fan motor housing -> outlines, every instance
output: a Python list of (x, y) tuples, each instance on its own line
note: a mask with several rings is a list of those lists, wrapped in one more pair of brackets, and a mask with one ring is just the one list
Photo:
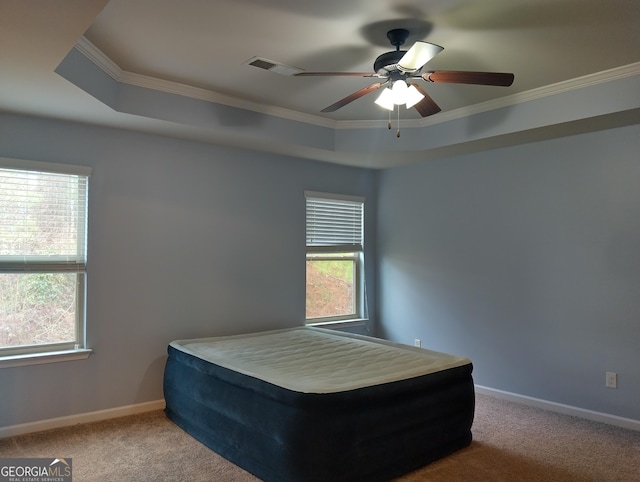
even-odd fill
[(381, 74), (397, 71), (397, 64), (407, 51), (399, 50), (395, 51), (387, 52), (377, 57), (374, 63), (374, 72)]

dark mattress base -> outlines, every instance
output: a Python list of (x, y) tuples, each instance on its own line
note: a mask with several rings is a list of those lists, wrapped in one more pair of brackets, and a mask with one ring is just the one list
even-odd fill
[(363, 481), (383, 481), (419, 468), (470, 444), (475, 401), (471, 364), (461, 366), (415, 378), (338, 393), (319, 394), (294, 392), (201, 360), (169, 346), (169, 358), (165, 369), (164, 388), (167, 416), (185, 431), (222, 456), (265, 481), (290, 482)]

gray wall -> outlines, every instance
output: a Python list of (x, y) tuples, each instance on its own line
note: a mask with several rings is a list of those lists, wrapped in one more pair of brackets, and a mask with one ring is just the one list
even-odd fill
[(217, 147), (210, 145), (110, 129), (10, 115), (0, 115), (0, 156), (92, 166), (93, 174), (90, 183), (89, 215), (87, 339), (94, 352), (87, 360), (23, 367), (0, 369), (0, 427), (161, 399), (166, 346), (173, 339), (220, 335), (294, 326), (304, 324), (305, 282), (304, 189), (366, 196), (368, 294), (371, 304), (375, 304), (374, 274), (376, 174), (371, 171)]
[[(465, 355), (474, 361), (475, 383), (497, 389), (619, 416), (640, 420), (640, 157), (640, 129), (639, 125), (413, 165), (383, 172), (379, 178), (378, 217), (378, 335), (410, 344), (419, 337), (425, 347)], [(605, 371), (618, 372), (618, 390), (605, 388)]]
[[(366, 195), (367, 287), (373, 319), (378, 305), (378, 334), (407, 344), (419, 337), (425, 347), (469, 356), (474, 361), (476, 382), (489, 387), (640, 420), (640, 249), (640, 146), (638, 126), (616, 129), (375, 172), (116, 130), (5, 114), (0, 116), (0, 156), (89, 165), (94, 169), (90, 187), (88, 342), (94, 353), (86, 360), (0, 370), (0, 427), (161, 399), (161, 379), (167, 343), (172, 339), (242, 332), (299, 325), (304, 318), (304, 189)], [(618, 372), (618, 390), (604, 389), (604, 371)]]

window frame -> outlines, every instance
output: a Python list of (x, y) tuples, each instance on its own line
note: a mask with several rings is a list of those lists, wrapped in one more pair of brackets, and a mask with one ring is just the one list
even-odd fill
[(88, 357), (91, 352), (86, 346), (86, 298), (87, 276), (88, 210), (88, 196), (89, 182), (92, 171), (91, 167), (83, 166), (5, 158), (0, 157), (0, 168), (19, 171), (32, 171), (47, 174), (58, 174), (78, 177), (78, 181), (84, 183), (84, 198), (76, 198), (84, 202), (83, 216), (79, 217), (76, 232), (82, 231), (83, 235), (79, 242), (83, 242), (80, 257), (71, 261), (61, 254), (40, 257), (34, 256), (29, 261), (22, 255), (20, 263), (16, 263), (17, 256), (0, 256), (0, 273), (21, 274), (60, 273), (73, 273), (75, 277), (75, 317), (74, 340), (70, 341), (0, 347), (0, 368), (83, 359)]
[(346, 260), (353, 261), (353, 305), (354, 309), (352, 313), (340, 315), (317, 317), (305, 318), (307, 324), (317, 324), (341, 321), (349, 321), (362, 319), (361, 299), (362, 253), (355, 251), (325, 252), (311, 251), (307, 251), (306, 256), (306, 262), (323, 260), (330, 261), (342, 261)]
[[(305, 191), (305, 226), (307, 233), (305, 247), (305, 271), (307, 261), (315, 259), (334, 259), (338, 260), (353, 259), (354, 263), (354, 285), (353, 289), (354, 303), (354, 312), (346, 315), (306, 318), (306, 298), (307, 288), (305, 275), (305, 325), (311, 325), (360, 323), (366, 321), (368, 315), (367, 310), (364, 265), (364, 220), (365, 198), (360, 196), (354, 196), (312, 191)], [(309, 200), (319, 200), (341, 202), (360, 205), (360, 215), (359, 240), (354, 239), (351, 243), (340, 243), (317, 245), (309, 244)], [(338, 257), (342, 254), (349, 257)], [(339, 233), (338, 238), (342, 238)]]

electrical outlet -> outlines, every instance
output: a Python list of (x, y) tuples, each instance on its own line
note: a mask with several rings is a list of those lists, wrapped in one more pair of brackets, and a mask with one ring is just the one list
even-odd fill
[(605, 384), (607, 388), (617, 388), (617, 374), (614, 372), (606, 372), (606, 384)]
[(417, 347), (421, 347), (421, 340), (416, 338), (415, 340), (414, 338), (414, 346)]

